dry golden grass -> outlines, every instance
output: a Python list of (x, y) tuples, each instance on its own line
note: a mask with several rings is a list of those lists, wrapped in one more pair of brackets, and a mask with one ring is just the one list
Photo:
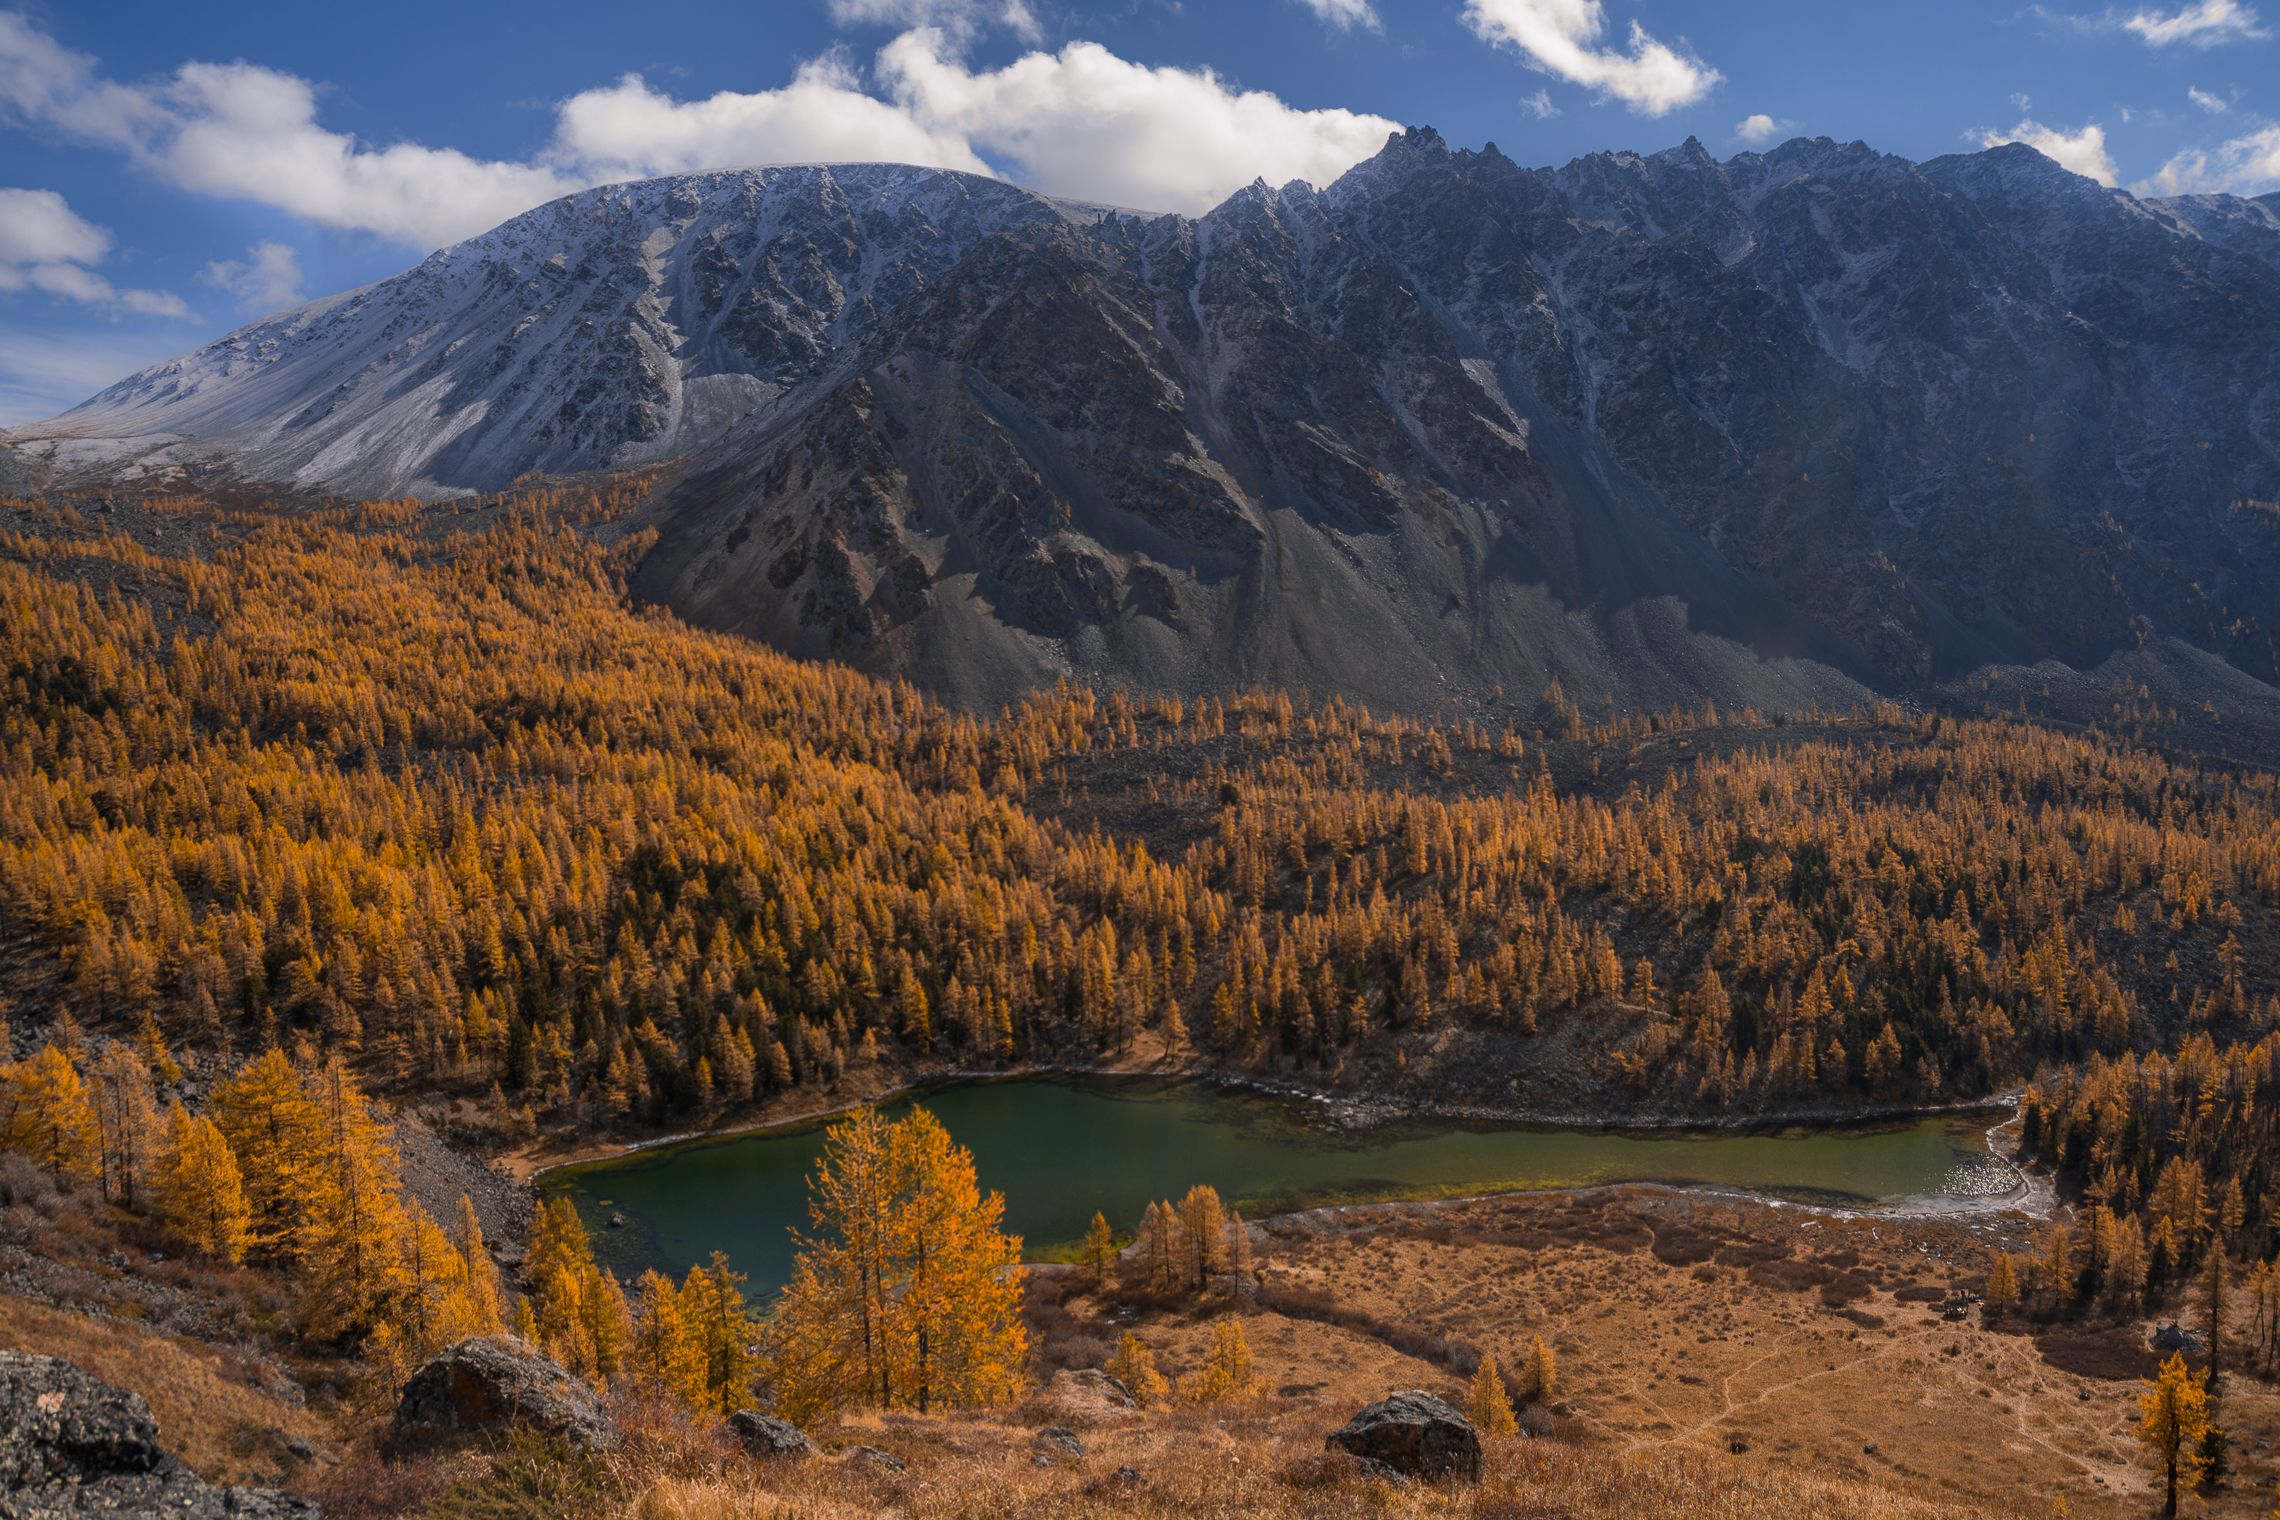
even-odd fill
[(307, 1408), (258, 1385), (256, 1368), (245, 1358), (208, 1345), (168, 1337), (119, 1321), (60, 1310), (0, 1295), (0, 1348), (56, 1356), (69, 1360), (105, 1382), (141, 1395), (151, 1408), (164, 1445), (200, 1475), (217, 1483), (262, 1484), (286, 1481), (298, 1467), (285, 1442), (298, 1439), (314, 1450), (330, 1445), (329, 1431)]
[[(622, 1514), (629, 1520), (848, 1520), (891, 1514), (917, 1520), (1130, 1520), (1319, 1520), (1330, 1516), (1465, 1517), (1476, 1520), (1632, 1520), (1659, 1515), (1715, 1520), (1791, 1520), (1797, 1516), (1855, 1517), (1859, 1520), (1957, 1520), (2007, 1511), (1934, 1502), (1882, 1487), (1700, 1453), (1618, 1453), (1597, 1445), (1517, 1438), (1491, 1442), (1489, 1477), (1480, 1485), (1389, 1484), (1323, 1452), (1324, 1421), (1316, 1410), (1271, 1399), (1221, 1417), (1192, 1412), (1150, 1417), (1089, 1436), (1082, 1461), (1033, 1464), (1027, 1427), (987, 1421), (944, 1422), (923, 1428), (873, 1424), (838, 1433), (831, 1440), (868, 1442), (903, 1457), (908, 1471), (888, 1475), (834, 1452), (800, 1463), (762, 1465), (740, 1457), (698, 1472), (676, 1471), (633, 1483)], [(1119, 1466), (1138, 1472), (1137, 1481), (1116, 1478)]]
[[(1750, 1472), (1786, 1466), (1838, 1480), (1938, 1496), (1950, 1503), (2041, 1515), (2061, 1495), (2077, 1517), (2150, 1514), (2151, 1482), (2132, 1435), (2139, 1376), (2153, 1368), (2143, 1326), (2080, 1324), (2049, 1335), (1944, 1318), (1941, 1296), (1978, 1286), (1989, 1249), (2020, 1234), (2022, 1220), (1846, 1216), (1641, 1190), (1353, 1211), (1336, 1229), (1304, 1218), (1274, 1222), (1260, 1255), (1269, 1293), (1309, 1294), (1338, 1306), (1344, 1325), (1267, 1312), (1246, 1321), (1251, 1345), (1268, 1385), (1347, 1409), (1404, 1379), (1453, 1396), (1458, 1377), (1387, 1342), (1446, 1340), (1493, 1353), (1510, 1368), (1535, 1334), (1557, 1349), (1561, 1368), (1558, 1426), (1595, 1450), (1648, 1463), (1708, 1456)], [(2233, 1436), (2234, 1482), (2183, 1507), (2186, 1515), (2262, 1517), (2271, 1514), (2280, 1393), (2251, 1377), (2229, 1379), (2221, 1419)], [(1193, 1354), (1195, 1327), (1167, 1321), (1143, 1330), (1174, 1366)]]

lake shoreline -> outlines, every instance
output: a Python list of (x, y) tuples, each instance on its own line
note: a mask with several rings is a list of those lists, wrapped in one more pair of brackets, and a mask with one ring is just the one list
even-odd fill
[(1575, 1193), (1606, 1186), (1649, 1187), (1700, 1198), (1739, 1200), (1833, 1214), (1969, 1216), (2020, 1210), (2041, 1213), (2033, 1177), (2020, 1166), (2003, 1136), (2019, 1122), (2016, 1094), (1975, 1102), (1851, 1111), (1824, 1110), (1724, 1116), (1708, 1121), (1664, 1117), (1581, 1123), (1496, 1105), (1375, 1103), (1250, 1077), (1163, 1070), (1060, 1065), (980, 1072), (953, 1068), (750, 1123), (524, 1156), (531, 1185), (577, 1193), (614, 1191), (608, 1183), (584, 1180), (634, 1158), (655, 1157), (651, 1165), (673, 1165), (672, 1154), (759, 1139), (812, 1135), (835, 1116), (865, 1105), (926, 1100), (928, 1094), (1031, 1082), (1130, 1098), (1150, 1089), (1171, 1097), (1184, 1090), (1269, 1100), (1298, 1134), (1319, 1133), (1333, 1149), (1377, 1134), (1400, 1145), (1399, 1129), (1440, 1125), (1471, 1130), (1650, 1141), (1698, 1138), (1713, 1145), (1739, 1138), (1799, 1139), (1908, 1126), (1966, 1115), (2002, 1116), (1979, 1131), (1985, 1170), (1907, 1193), (1726, 1179), (1690, 1176), (1685, 1162), (1668, 1173), (1596, 1181), (1543, 1179), (1502, 1184), (1363, 1182), (1350, 1193), (1331, 1188), (1257, 1203), (1254, 1219), (1283, 1218), (1329, 1208), (1411, 1207), (1522, 1193)]
[(1717, 1134), (1867, 1127), (1951, 1115), (2011, 1111), (1999, 1130), (2016, 1121), (2023, 1087), (1981, 1099), (1929, 1105), (1884, 1105), (1860, 1109), (1814, 1108), (1722, 1115), (1636, 1114), (1605, 1118), (1585, 1118), (1523, 1106), (1431, 1100), (1415, 1104), (1368, 1098), (1243, 1074), (1157, 1066), (1046, 1063), (1009, 1068), (949, 1068), (903, 1079), (851, 1097), (832, 1095), (827, 1101), (764, 1117), (731, 1120), (711, 1127), (627, 1141), (588, 1136), (557, 1149), (542, 1141), (498, 1158), (494, 1163), (524, 1185), (539, 1186), (553, 1173), (618, 1161), (652, 1151), (816, 1127), (859, 1109), (913, 1099), (957, 1084), (1055, 1079), (1188, 1083), (1322, 1105), (1323, 1118), (1340, 1131), (1363, 1134), (1409, 1121), (1435, 1119), (1579, 1133)]

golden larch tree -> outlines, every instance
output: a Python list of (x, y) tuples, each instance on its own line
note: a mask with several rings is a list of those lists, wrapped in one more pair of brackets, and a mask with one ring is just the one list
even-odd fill
[(458, 1204), (452, 1240), (465, 1265), (469, 1295), (477, 1315), (483, 1322), (496, 1326), (504, 1323), (503, 1299), (497, 1266), (489, 1251), (477, 1213), (470, 1197), (463, 1193)]
[(197, 1253), (232, 1267), (244, 1260), (251, 1232), (251, 1213), (235, 1158), (219, 1127), (210, 1119), (194, 1116), (177, 1100), (169, 1109), (166, 1142), (159, 1161), (155, 1193), (160, 1216)]
[(1557, 1363), (1554, 1350), (1538, 1335), (1532, 1337), (1526, 1367), (1526, 1383), (1529, 1399), (1539, 1403), (1549, 1402), (1554, 1395), (1557, 1384)]
[(1189, 1285), (1199, 1291), (1209, 1286), (1211, 1277), (1224, 1268), (1227, 1251), (1226, 1212), (1216, 1189), (1207, 1184), (1197, 1184), (1189, 1189), (1180, 1202), (1178, 1213), (1181, 1236), (1187, 1252), (1186, 1271)]
[(1122, 1383), (1135, 1401), (1144, 1409), (1161, 1405), (1170, 1395), (1170, 1385), (1160, 1370), (1151, 1349), (1134, 1333), (1125, 1331), (1120, 1338), (1117, 1350), (1106, 1369), (1110, 1375)]
[(1114, 1267), (1116, 1255), (1113, 1232), (1104, 1214), (1097, 1210), (1088, 1227), (1081, 1251), (1081, 1257), (1088, 1280), (1096, 1290), (1106, 1286)]
[(0, 1067), (0, 1147), (28, 1155), (58, 1178), (71, 1181), (95, 1181), (100, 1171), (100, 1134), (96, 1115), (78, 1071), (63, 1051), (50, 1043), (26, 1061)]
[[(300, 1249), (304, 1319), (315, 1334), (350, 1338), (369, 1330), (406, 1286), (404, 1246), (408, 1233), (391, 1146), (347, 1064), (336, 1056), (308, 1075), (308, 1096), (315, 1115), (315, 1156), (304, 1174), (310, 1195), (302, 1219)], [(440, 1229), (427, 1220), (433, 1241), (455, 1257)], [(438, 1260), (431, 1271), (445, 1270)]]
[(710, 1406), (707, 1357), (682, 1309), (678, 1287), (665, 1274), (650, 1269), (639, 1280), (626, 1361), (637, 1384), (672, 1399), (694, 1412)]
[(929, 1410), (999, 1403), (1017, 1392), (1029, 1348), (1021, 1317), (1020, 1239), (1002, 1230), (1003, 1198), (980, 1192), (970, 1152), (956, 1145), (931, 1113), (922, 1108), (891, 1124), (867, 1109), (831, 1127), (810, 1183), (811, 1231), (800, 1234), (793, 1275), (771, 1320), (769, 1362), (781, 1407), (811, 1415), (850, 1403)]
[(251, 1213), (250, 1255), (274, 1262), (295, 1261), (304, 1243), (304, 1223), (320, 1163), (322, 1120), (289, 1058), (274, 1047), (216, 1087), (212, 1114), (237, 1162)]
[(760, 1330), (750, 1318), (742, 1290), (746, 1277), (732, 1270), (726, 1255), (715, 1251), (708, 1266), (692, 1268), (681, 1286), (678, 1301), (704, 1369), (704, 1407), (723, 1416), (749, 1404), (760, 1362), (755, 1349)]
[(1484, 1354), (1468, 1384), (1464, 1407), (1466, 1415), (1482, 1434), (1492, 1436), (1513, 1434), (1517, 1428), (1516, 1416), (1493, 1354)]
[(92, 1103), (98, 1126), (101, 1177), (105, 1196), (131, 1210), (147, 1198), (147, 1184), (161, 1140), (161, 1125), (150, 1068), (132, 1046), (113, 1041), (91, 1064)]
[(1244, 1397), (1253, 1391), (1255, 1379), (1252, 1356), (1240, 1320), (1231, 1316), (1214, 1322), (1204, 1363), (1189, 1379), (1187, 1392), (1192, 1401), (1204, 1404), (1217, 1404)]
[(2141, 1419), (2135, 1433), (2164, 1486), (2164, 1520), (2174, 1520), (2179, 1496), (2197, 1488), (2205, 1471), (2204, 1442), (2210, 1430), (2207, 1393), (2201, 1378), (2187, 1368), (2182, 1353), (2172, 1353), (2155, 1378), (2146, 1382), (2139, 1401)]

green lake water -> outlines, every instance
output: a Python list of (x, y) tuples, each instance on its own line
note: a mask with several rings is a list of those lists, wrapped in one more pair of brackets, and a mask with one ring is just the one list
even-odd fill
[[(1986, 1115), (1940, 1116), (1887, 1125), (1766, 1132), (1634, 1132), (1423, 1121), (1355, 1132), (1325, 1127), (1321, 1104), (1196, 1084), (1016, 1079), (956, 1085), (918, 1097), (972, 1153), (982, 1186), (1005, 1194), (1007, 1228), (1023, 1236), (1032, 1257), (1077, 1239), (1098, 1208), (1123, 1232), (1133, 1228), (1148, 1202), (1205, 1181), (1251, 1216), (1320, 1203), (1638, 1182), (1708, 1185), (1823, 1201), (1871, 1204), (1966, 1198), (1996, 1190), (2010, 1175), (1985, 1149)], [(751, 1278), (750, 1293), (770, 1294), (789, 1272), (788, 1226), (806, 1226), (806, 1179), (822, 1143), (819, 1126), (697, 1141), (551, 1172), (541, 1186), (576, 1200), (603, 1260), (628, 1279), (651, 1265), (678, 1273), (721, 1249)]]

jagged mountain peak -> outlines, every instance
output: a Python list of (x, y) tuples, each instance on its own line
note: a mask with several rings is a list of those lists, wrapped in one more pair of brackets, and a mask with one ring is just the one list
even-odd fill
[(2271, 672), (2280, 579), (2261, 519), (2230, 504), (2280, 499), (2280, 218), (2270, 200), (2138, 201), (2014, 147), (1915, 164), (1859, 144), (1807, 137), (1719, 161), (1699, 141), (1533, 169), (1414, 126), (1329, 186), (1250, 184), (1196, 219), (1062, 202), (983, 177), (881, 164), (731, 170), (598, 188), (543, 206), (376, 285), (255, 324), (14, 438), (48, 464), (160, 470), (201, 455), (253, 477), (371, 495), (495, 488), (526, 472), (675, 462), (642, 588), (703, 622), (907, 675), (984, 706), (1064, 673), (1182, 689), (1269, 679), (1415, 708), (1457, 693), (1566, 687), (1624, 701), (1790, 701), (1923, 686), (1992, 659), (2092, 660), (2170, 634)]

